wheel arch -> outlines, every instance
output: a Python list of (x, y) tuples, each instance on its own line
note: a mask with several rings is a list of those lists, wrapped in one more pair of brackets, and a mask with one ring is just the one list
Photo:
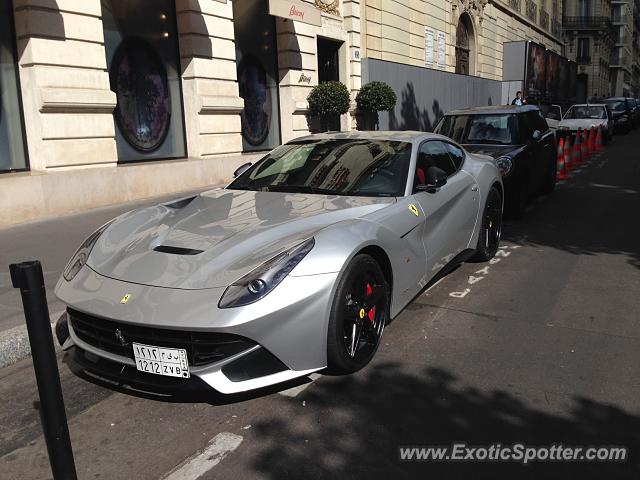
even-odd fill
[(380, 266), (387, 282), (389, 284), (390, 292), (393, 292), (393, 270), (391, 262), (387, 254), (382, 247), (375, 245), (369, 245), (357, 251), (356, 256), (360, 254), (366, 254), (374, 258)]

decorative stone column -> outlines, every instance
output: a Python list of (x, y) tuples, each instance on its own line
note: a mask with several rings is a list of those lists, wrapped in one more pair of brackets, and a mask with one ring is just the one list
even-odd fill
[(110, 91), (105, 54), (100, 0), (14, 0), (19, 69), (31, 170), (55, 169), (63, 167), (113, 165), (117, 160), (112, 112), (116, 104), (116, 95)]
[(228, 155), (242, 152), (242, 144), (240, 115), (245, 105), (239, 95), (237, 79), (232, 2), (224, 0), (176, 0), (176, 5), (181, 61), (182, 79), (188, 154), (192, 157), (202, 158), (217, 155)]

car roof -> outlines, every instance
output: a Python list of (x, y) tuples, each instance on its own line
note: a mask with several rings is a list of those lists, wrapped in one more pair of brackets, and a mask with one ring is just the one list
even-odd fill
[(529, 111), (535, 111), (539, 110), (538, 105), (525, 105), (521, 106), (513, 105), (497, 105), (493, 106), (476, 107), (454, 110), (447, 113), (446, 115), (455, 115), (494, 114), (514, 114), (523, 113)]
[(570, 107), (570, 108), (577, 107), (602, 107), (606, 108), (607, 106), (606, 104), (600, 103), (586, 103), (582, 104), (575, 104)]
[(329, 132), (310, 135), (305, 136), (294, 139), (293, 142), (298, 141), (325, 139), (353, 139), (376, 140), (403, 141), (401, 142), (414, 143), (429, 139), (445, 139), (451, 141), (446, 137), (432, 133), (417, 131), (351, 131), (349, 132)]

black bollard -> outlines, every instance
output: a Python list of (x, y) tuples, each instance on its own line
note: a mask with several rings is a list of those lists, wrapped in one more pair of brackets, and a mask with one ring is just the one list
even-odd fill
[(40, 400), (40, 409), (42, 425), (54, 480), (76, 480), (77, 477), (67, 421), (52, 335), (42, 268), (38, 260), (9, 265), (13, 288), (20, 288)]

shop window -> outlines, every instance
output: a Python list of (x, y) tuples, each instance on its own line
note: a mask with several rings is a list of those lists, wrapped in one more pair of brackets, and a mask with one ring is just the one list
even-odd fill
[(102, 9), (106, 56), (111, 88), (117, 95), (117, 106), (114, 112), (116, 142), (119, 162), (180, 158), (186, 156), (184, 121), (174, 0), (102, 0)]
[(20, 90), (17, 75), (17, 71), (14, 28), (12, 23), (13, 15), (12, 4), (10, 0), (0, 0), (0, 172), (23, 170), (27, 168), (27, 164), (22, 123), (22, 114), (20, 100)]
[(275, 20), (267, 11), (268, 4), (263, 0), (244, 0), (233, 2), (234, 29), (239, 94), (244, 100), (244, 109), (241, 115), (241, 127), (244, 151), (270, 150), (280, 144), (280, 127), (278, 97), (278, 72), (275, 27)]

